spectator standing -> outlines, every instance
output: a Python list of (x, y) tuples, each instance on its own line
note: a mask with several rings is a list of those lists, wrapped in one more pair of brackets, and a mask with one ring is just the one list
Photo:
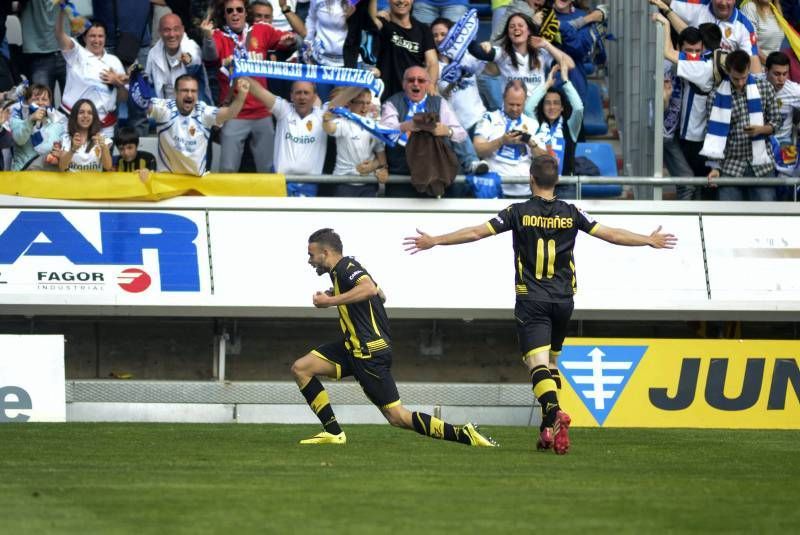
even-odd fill
[(767, 78), (775, 91), (780, 119), (779, 125), (774, 135), (781, 155), (782, 164), (779, 166), (776, 160), (776, 167), (780, 176), (791, 176), (800, 174), (800, 166), (798, 166), (798, 141), (793, 119), (800, 110), (800, 84), (789, 80), (790, 59), (784, 52), (773, 52), (767, 58), (766, 64)]
[[(205, 60), (213, 61), (221, 66), (217, 75), (220, 91), (220, 103), (228, 102), (231, 91), (229, 71), (235, 50), (245, 51), (250, 59), (267, 60), (269, 50), (290, 48), (295, 42), (294, 34), (279, 31), (265, 23), (255, 23), (251, 26), (247, 23), (244, 0), (225, 0), (217, 5), (213, 22), (209, 19), (203, 20), (202, 29), (204, 33), (203, 56)], [(221, 132), (220, 139), (222, 151), (220, 166), (221, 172), (239, 172), (245, 142), (250, 136), (250, 145), (257, 172), (271, 172), (273, 162), (272, 153), (275, 132), (272, 120), (262, 120), (270, 116), (270, 112), (262, 102), (250, 95), (247, 99), (242, 110), (237, 117), (227, 122)], [(261, 78), (252, 82), (266, 87), (266, 80)], [(215, 23), (222, 27), (215, 28)]]
[(155, 91), (157, 98), (175, 99), (175, 82), (177, 78), (185, 74), (190, 74), (202, 82), (203, 94), (200, 99), (210, 104), (210, 93), (202, 62), (202, 55), (199, 45), (186, 36), (180, 17), (174, 14), (168, 14), (163, 16), (159, 22), (158, 32), (160, 37), (148, 53), (145, 72)]
[[(60, 8), (50, 0), (29, 0), (24, 6), (20, 19), (23, 43), (22, 44), (28, 77), (32, 84), (41, 84), (49, 87), (51, 95), (55, 94), (56, 83), (57, 81), (63, 95), (66, 82), (66, 63), (60, 49), (54, 28)], [(62, 31), (69, 32), (69, 25), (68, 21), (63, 21)]]
[[(290, 175), (321, 175), (327, 148), (327, 135), (323, 127), (324, 112), (319, 102), (314, 83), (297, 81), (292, 85), (289, 102), (256, 84), (251, 85), (253, 94), (270, 110), (277, 120), (276, 140), (274, 150), (275, 172)], [(296, 186), (289, 183), (289, 196), (316, 196), (318, 188), (316, 184), (307, 184)]]
[(592, 62), (592, 54), (595, 49), (597, 36), (594, 26), (606, 21), (606, 10), (596, 9), (590, 12), (575, 7), (572, 0), (555, 0), (553, 5), (559, 25), (563, 49), (575, 63), (575, 69), (570, 73), (572, 82), (581, 98), (585, 102), (588, 89), (587, 72), (585, 65)]
[[(708, 164), (712, 169), (708, 176), (709, 182), (713, 186), (713, 180), (718, 177), (765, 177), (774, 176), (775, 170), (773, 155), (766, 136), (774, 135), (780, 122), (780, 118), (772, 85), (766, 79), (756, 79), (750, 72), (750, 57), (745, 51), (737, 50), (727, 56), (726, 65), (728, 76), (709, 97), (707, 104), (709, 114), (708, 131), (701, 154), (709, 159)], [(720, 186), (718, 199), (726, 201), (750, 200), (769, 201), (777, 200), (775, 187), (753, 186), (749, 187), (731, 186)]]
[[(388, 19), (380, 16), (371, 19), (374, 27), (370, 29), (378, 32), (380, 44), (377, 59), (377, 67), (385, 84), (385, 88), (382, 97), (383, 101), (403, 90), (403, 78), (407, 69), (414, 66), (421, 66), (427, 71), (428, 93), (436, 94), (436, 84), (439, 78), (438, 54), (434, 44), (430, 27), (411, 16), (413, 0), (392, 0), (389, 5)], [(376, 0), (369, 0), (375, 4)]]
[[(479, 156), (487, 160), (491, 171), (503, 176), (527, 177), (533, 156), (539, 154), (546, 154), (545, 150), (538, 148), (532, 136), (538, 126), (533, 118), (523, 113), (527, 96), (527, 90), (522, 80), (512, 80), (507, 83), (503, 95), (504, 104), (503, 109), (487, 113), (478, 124), (473, 142)], [(504, 197), (521, 198), (531, 197), (530, 184), (502, 184)]]
[[(343, 47), (347, 34), (347, 28), (346, 19), (354, 12), (354, 7), (346, 0), (311, 0), (306, 23), (305, 45), (308, 52), (308, 59), (318, 65), (337, 67), (344, 67)], [(333, 86), (326, 84), (321, 84), (316, 87), (321, 100), (326, 100)]]
[[(444, 138), (446, 143), (462, 143), (466, 138), (467, 134), (446, 100), (440, 96), (428, 94), (431, 81), (426, 70), (419, 66), (407, 68), (403, 78), (403, 91), (394, 94), (383, 104), (381, 122), (384, 127), (401, 130), (407, 138), (411, 136), (419, 129), (413, 120), (415, 114), (429, 112), (438, 114), (439, 120), (432, 133), (435, 137)], [(387, 147), (387, 158), (390, 174), (411, 175), (407, 161), (405, 145), (399, 144), (394, 147)], [(387, 197), (413, 197), (418, 195), (415, 189), (409, 184), (387, 184), (386, 193)], [(451, 185), (447, 196), (460, 196), (461, 191), (460, 187)]]
[(535, 27), (531, 19), (519, 12), (508, 17), (505, 29), (499, 46), (494, 47), (490, 53), (493, 61), (487, 65), (486, 72), (491, 75), (499, 74), (504, 88), (512, 80), (519, 80), (523, 81), (530, 97), (536, 88), (544, 83), (554, 61), (568, 68), (572, 68), (576, 65), (565, 53), (559, 50), (551, 43), (540, 37), (535, 36)]
[(722, 34), (721, 46), (725, 51), (744, 50), (751, 58), (751, 64), (750, 73), (762, 73), (761, 63), (759, 59), (758, 39), (752, 22), (737, 9), (734, 0), (672, 0), (668, 7), (664, 1), (665, 8), (662, 12), (674, 26), (680, 27), (672, 17), (678, 17), (687, 25), (697, 27), (704, 23), (713, 23), (720, 27)]
[(117, 122), (117, 103), (127, 99), (128, 92), (125, 85), (127, 78), (124, 68), (117, 57), (105, 51), (106, 27), (96, 20), (84, 33), (85, 48), (64, 32), (64, 10), (59, 10), (55, 26), (55, 34), (67, 66), (67, 75), (64, 94), (62, 95), (61, 110), (68, 116), (76, 102), (82, 99), (90, 100), (100, 120), (103, 136), (112, 140), (114, 127)]
[(62, 150), (59, 156), (59, 167), (61, 171), (79, 172), (88, 171), (113, 171), (111, 152), (112, 139), (104, 137), (102, 122), (92, 101), (87, 99), (79, 99), (73, 106), (69, 116), (67, 132), (62, 138), (61, 144)]
[(15, 107), (10, 118), (10, 125), (15, 145), (13, 153), (12, 170), (17, 171), (29, 169), (41, 169), (48, 165), (57, 165), (57, 157), (53, 156), (49, 161), (45, 161), (54, 149), (58, 149), (65, 130), (65, 121), (63, 115), (52, 108), (52, 94), (48, 86), (40, 84), (34, 84), (28, 88), (24, 105)]
[(151, 99), (148, 115), (155, 120), (158, 134), (158, 170), (167, 172), (200, 176), (206, 173), (206, 158), (212, 126), (218, 126), (238, 115), (243, 107), (251, 85), (248, 80), (237, 81), (237, 93), (229, 107), (218, 108), (198, 101), (199, 85), (198, 80), (187, 74), (178, 78), (175, 83), (176, 99)]
[[(373, 172), (378, 182), (365, 183), (335, 184), (334, 197), (377, 197), (379, 183), (384, 184), (388, 179), (388, 169), (384, 144), (359, 125), (343, 117), (338, 117), (330, 112), (325, 112), (323, 126), (327, 134), (336, 139), (336, 162), (333, 175), (337, 176), (348, 175), (359, 175), (366, 176)], [(355, 94), (347, 105), (349, 111), (362, 117), (367, 118), (369, 108), (372, 103), (371, 93), (367, 88)]]

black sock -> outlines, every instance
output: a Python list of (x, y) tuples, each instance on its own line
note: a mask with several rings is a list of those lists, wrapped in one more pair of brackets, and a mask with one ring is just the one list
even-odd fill
[(315, 376), (304, 386), (300, 390), (309, 405), (319, 418), (325, 431), (335, 435), (339, 435), (342, 431), (337, 421), (334, 413), (330, 405), (329, 398), (327, 392), (320, 381)]
[(547, 366), (543, 365), (537, 365), (531, 372), (531, 379), (534, 394), (540, 403), (542, 410), (542, 418), (544, 426), (548, 427), (552, 426), (556, 414), (559, 408), (557, 395), (556, 384), (552, 377), (551, 373)]
[(412, 421), (415, 431), (420, 434), (434, 438), (458, 442), (465, 444), (470, 444), (470, 439), (454, 426), (428, 414), (420, 412), (412, 412)]

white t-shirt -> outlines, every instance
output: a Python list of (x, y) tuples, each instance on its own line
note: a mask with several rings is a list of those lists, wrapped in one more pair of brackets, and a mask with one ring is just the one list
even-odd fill
[(91, 100), (97, 109), (100, 120), (104, 122), (104, 127), (110, 126), (106, 116), (116, 110), (117, 100), (117, 90), (115, 86), (110, 87), (100, 80), (100, 74), (109, 69), (123, 75), (125, 71), (120, 61), (116, 56), (106, 53), (101, 57), (96, 56), (72, 39), (73, 45), (72, 50), (61, 50), (67, 65), (67, 74), (65, 88), (62, 98), (62, 105), (70, 111), (74, 103), (83, 98)]
[(790, 142), (794, 140), (792, 133), (793, 126), (792, 121), (794, 110), (800, 110), (800, 84), (787, 79), (781, 91), (776, 93), (776, 98), (781, 118), (781, 122), (775, 135), (777, 139), (783, 142)]
[(495, 51), (495, 58), (494, 62), (498, 67), (504, 88), (510, 80), (520, 79), (526, 84), (528, 98), (532, 95), (534, 89), (539, 85), (545, 83), (553, 62), (553, 59), (549, 52), (543, 49), (538, 49), (539, 67), (530, 68), (529, 63), (529, 55), (524, 55), (514, 51), (519, 68), (514, 68), (510, 58), (504, 49), (500, 47), (494, 47)]
[(311, 42), (317, 41), (321, 47), (323, 53), (319, 59), (322, 65), (343, 66), (343, 47), (347, 32), (347, 27), (345, 21), (345, 13), (339, 0), (311, 0), (308, 15), (305, 22), (308, 32), (304, 40)]
[[(465, 54), (461, 62), (461, 66), (476, 74), (464, 77), (461, 81), (460, 86), (455, 86), (449, 93), (446, 99), (452, 108), (462, 126), (467, 130), (475, 125), (487, 111), (480, 97), (477, 86), (476, 75), (481, 73), (485, 67), (486, 62), (481, 61), (470, 54)], [(438, 80), (439, 93), (443, 94), (449, 85), (446, 81)], [(447, 64), (439, 60), (440, 74)]]
[(348, 119), (339, 117), (332, 122), (336, 125), (336, 130), (333, 135), (336, 139), (336, 163), (333, 175), (359, 175), (356, 166), (365, 161), (374, 159), (374, 154), (385, 150), (384, 144), (367, 131)]
[(206, 154), (212, 126), (215, 124), (219, 108), (199, 102), (188, 116), (181, 115), (174, 100), (152, 99), (149, 116), (155, 120), (158, 139), (157, 165), (159, 171), (200, 176), (206, 173)]
[[(101, 156), (101, 147), (95, 144), (87, 153), (86, 149), (88, 144), (88, 140), (76, 150), (73, 155), (67, 171), (70, 172), (95, 171), (103, 171)], [(62, 150), (67, 151), (71, 150), (71, 137), (68, 132), (61, 137)], [(109, 138), (104, 138), (106, 145), (111, 149), (113, 140)]]
[(274, 149), (274, 163), (275, 171), (279, 173), (300, 175), (305, 174), (317, 175), (322, 173), (327, 145), (327, 135), (323, 128), (323, 109), (315, 106), (306, 117), (300, 117), (291, 103), (277, 96), (272, 112), (277, 120), (277, 124)]
[(705, 140), (708, 117), (708, 111), (706, 105), (708, 94), (714, 87), (713, 66), (713, 61), (709, 59), (699, 59), (694, 54), (691, 59), (679, 59), (677, 67), (677, 75), (682, 81), (680, 121), (678, 131), (678, 137), (689, 141), (700, 142)]
[[(487, 160), (491, 171), (503, 176), (528, 176), (531, 162), (531, 149), (526, 145), (504, 145)], [(509, 119), (501, 110), (485, 113), (476, 128), (475, 135), (488, 141), (492, 141), (501, 137), (510, 130), (519, 130), (533, 134), (537, 131), (535, 120), (523, 114), (516, 120)], [(503, 184), (503, 195), (520, 196), (531, 194), (530, 186), (526, 184)]]
[(758, 56), (757, 37), (752, 22), (737, 9), (734, 9), (731, 16), (726, 20), (719, 20), (713, 13), (711, 7), (711, 0), (673, 0), (670, 5), (671, 9), (690, 26), (698, 27), (704, 23), (714, 23), (720, 28), (722, 35), (721, 48), (728, 51), (732, 51), (740, 49), (745, 50), (750, 56)]

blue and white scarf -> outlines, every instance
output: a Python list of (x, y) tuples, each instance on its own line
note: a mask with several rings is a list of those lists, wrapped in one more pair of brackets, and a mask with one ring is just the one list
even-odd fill
[[(708, 122), (706, 138), (700, 154), (710, 159), (717, 160), (723, 159), (729, 133), (732, 110), (731, 80), (726, 78), (717, 89)], [(749, 125), (754, 126), (764, 126), (761, 96), (756, 83), (756, 80), (751, 73), (748, 77), (745, 91), (749, 116)], [(752, 145), (753, 165), (764, 165), (772, 163), (769, 154), (767, 136), (760, 135), (752, 138)]]
[(540, 124), (538, 129), (534, 136), (537, 144), (557, 159), (558, 163), (558, 171), (560, 175), (563, 171), (564, 155), (566, 146), (566, 142), (563, 132), (563, 116), (559, 116), (558, 120), (551, 125), (544, 121)]
[(231, 79), (242, 76), (274, 78), (296, 81), (304, 81), (323, 84), (363, 87), (369, 89), (375, 96), (380, 96), (383, 91), (384, 85), (380, 78), (376, 78), (371, 71), (348, 68), (319, 65), (268, 61), (253, 60), (234, 58)]
[(400, 130), (385, 128), (372, 119), (356, 114), (346, 108), (340, 107), (330, 108), (331, 112), (355, 123), (368, 132), (373, 136), (388, 146), (393, 147), (396, 145), (401, 134)]
[[(407, 111), (403, 120), (404, 121), (410, 120), (418, 113), (422, 113), (427, 111), (427, 94), (420, 102), (413, 102), (406, 96), (403, 96), (407, 107)], [(397, 142), (401, 146), (405, 147), (408, 141), (408, 132), (402, 132)]]
[(154, 89), (145, 77), (141, 67), (137, 65), (130, 74), (129, 85), (129, 96), (131, 101), (139, 108), (146, 111), (149, 107), (151, 99), (157, 97)]
[(477, 34), (479, 23), (476, 9), (472, 9), (458, 20), (450, 29), (443, 41), (439, 44), (438, 49), (441, 54), (452, 60), (445, 66), (440, 75), (441, 79), (449, 83), (456, 84), (466, 74), (472, 74), (464, 72), (460, 64), (467, 51), (469, 45), (474, 39)]

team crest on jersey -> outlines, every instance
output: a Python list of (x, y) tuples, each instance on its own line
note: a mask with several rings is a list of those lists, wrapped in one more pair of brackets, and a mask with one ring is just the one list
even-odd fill
[(599, 425), (603, 425), (649, 346), (565, 346), (559, 360), (559, 366), (561, 373), (592, 415)]
[(312, 130), (313, 126), (313, 122), (310, 120), (309, 119), (306, 123), (306, 128), (310, 133)]
[(251, 37), (250, 42), (250, 48), (253, 49), (258, 49), (258, 41), (256, 37)]
[(99, 145), (100, 144), (96, 144), (93, 149), (93, 151), (96, 157), (99, 158), (100, 158), (101, 153), (101, 149)]
[(782, 100), (783, 99), (779, 98), (777, 100), (777, 106), (778, 108), (782, 108), (783, 104)]
[[(725, 36), (726, 38), (730, 38), (732, 34), (732, 29), (729, 27), (728, 26), (725, 30)], [(751, 39), (752, 41), (752, 38)]]
[(193, 125), (189, 127), (188, 132), (190, 136), (194, 137), (196, 132), (196, 129)]

